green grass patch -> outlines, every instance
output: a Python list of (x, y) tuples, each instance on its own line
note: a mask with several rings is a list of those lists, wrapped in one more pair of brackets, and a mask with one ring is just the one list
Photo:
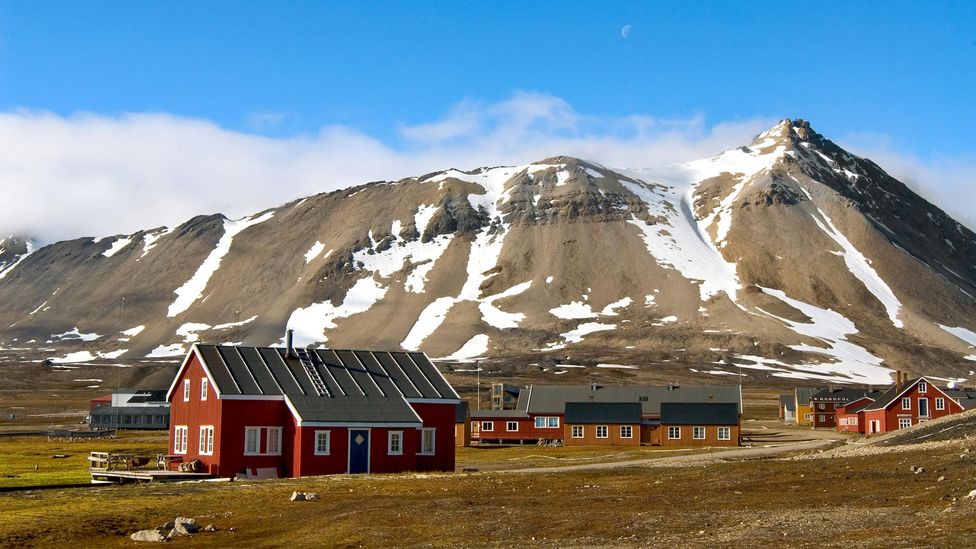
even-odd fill
[(7, 488), (88, 483), (91, 479), (88, 469), (88, 458), (91, 451), (103, 451), (115, 453), (127, 453), (150, 456), (167, 451), (166, 434), (132, 432), (122, 434), (116, 439), (85, 440), (74, 442), (53, 442), (42, 436), (24, 437), (0, 440), (0, 488)]

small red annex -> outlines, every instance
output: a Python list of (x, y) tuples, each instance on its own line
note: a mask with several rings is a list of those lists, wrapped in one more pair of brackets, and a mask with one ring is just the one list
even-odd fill
[(169, 452), (186, 463), (198, 460), (203, 472), (222, 477), (290, 477), (343, 473), (389, 473), (409, 471), (452, 471), (455, 467), (455, 419), (459, 396), (423, 353), (265, 347), (221, 346), (195, 344), (188, 352), (167, 394), (171, 414)]

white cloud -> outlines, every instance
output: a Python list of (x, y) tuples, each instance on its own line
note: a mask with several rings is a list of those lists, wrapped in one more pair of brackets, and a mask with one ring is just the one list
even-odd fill
[[(500, 103), (485, 103), (469, 99), (456, 104), (442, 119), (398, 128), (402, 143), (394, 146), (349, 127), (327, 126), (314, 135), (274, 138), (227, 130), (208, 121), (165, 114), (132, 114), (109, 116), (81, 113), (65, 117), (45, 112), (20, 110), (0, 114), (0, 234), (28, 233), (46, 242), (82, 236), (103, 236), (180, 223), (195, 215), (219, 212), (237, 218), (297, 198), (374, 180), (397, 179), (452, 167), (465, 168), (528, 162), (562, 154), (595, 160), (609, 166), (637, 167), (667, 164), (705, 157), (749, 142), (753, 136), (776, 123), (771, 117), (709, 124), (701, 114), (684, 119), (661, 119), (643, 115), (616, 117), (580, 113), (560, 97), (519, 91)], [(273, 116), (260, 118), (266, 123), (275, 122)]]

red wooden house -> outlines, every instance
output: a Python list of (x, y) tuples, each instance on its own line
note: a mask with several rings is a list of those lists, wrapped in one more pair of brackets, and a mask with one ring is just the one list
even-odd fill
[[(559, 441), (567, 444), (607, 445), (638, 444), (663, 445), (668, 443), (663, 437), (662, 403), (685, 403), (690, 405), (724, 403), (733, 404), (738, 411), (741, 405), (739, 390), (737, 386), (704, 386), (688, 385), (607, 387), (598, 385), (580, 386), (562, 385), (558, 386), (536, 385), (520, 390), (516, 410), (471, 410), (472, 439), (484, 443)], [(571, 424), (568, 428), (567, 406), (573, 403), (638, 403), (640, 408), (640, 420), (635, 424), (620, 422), (617, 407), (591, 408), (607, 414), (602, 419), (598, 414), (589, 416), (588, 423), (602, 434), (618, 428), (621, 435), (619, 440), (606, 436), (590, 436), (584, 423)], [(738, 435), (731, 437), (722, 436), (716, 439), (716, 444), (738, 444)], [(694, 425), (697, 433), (713, 424)], [(578, 440), (572, 441), (574, 425)], [(722, 423), (722, 435), (726, 435), (726, 424)], [(633, 438), (625, 436), (630, 428)]]
[(863, 409), (866, 434), (887, 432), (912, 426), (920, 422), (962, 412), (963, 408), (955, 399), (923, 377), (910, 380), (902, 377), (901, 372), (897, 372), (896, 384)]
[(838, 432), (847, 432), (864, 434), (866, 431), (865, 414), (864, 409), (874, 402), (874, 398), (867, 396), (862, 397), (842, 405), (835, 408), (835, 413), (836, 428)]
[(171, 405), (169, 452), (187, 462), (199, 459), (205, 472), (226, 478), (238, 475), (291, 477), (339, 473), (380, 473), (432, 470), (455, 470), (455, 418), (459, 396), (423, 353), (357, 351), (193, 345), (181, 366), (166, 396)]
[(849, 388), (827, 388), (814, 393), (810, 398), (810, 406), (812, 413), (811, 423), (814, 428), (833, 428), (837, 427), (835, 411), (838, 407), (865, 397), (873, 400), (880, 396), (881, 392), (876, 390)]

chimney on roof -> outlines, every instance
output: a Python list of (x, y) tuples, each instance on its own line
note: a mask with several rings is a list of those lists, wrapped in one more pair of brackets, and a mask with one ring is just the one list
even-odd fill
[(902, 387), (903, 381), (902, 374), (901, 370), (896, 370), (896, 384), (895, 382), (896, 391), (900, 391)]
[(294, 329), (286, 329), (286, 358), (295, 358), (296, 354), (294, 348)]
[(600, 389), (601, 388), (600, 385), (596, 384), (597, 383), (592, 383), (590, 386), (590, 390), (594, 392)]
[(672, 383), (668, 384), (667, 388), (669, 391), (673, 391), (677, 389), (679, 386), (675, 383)]

